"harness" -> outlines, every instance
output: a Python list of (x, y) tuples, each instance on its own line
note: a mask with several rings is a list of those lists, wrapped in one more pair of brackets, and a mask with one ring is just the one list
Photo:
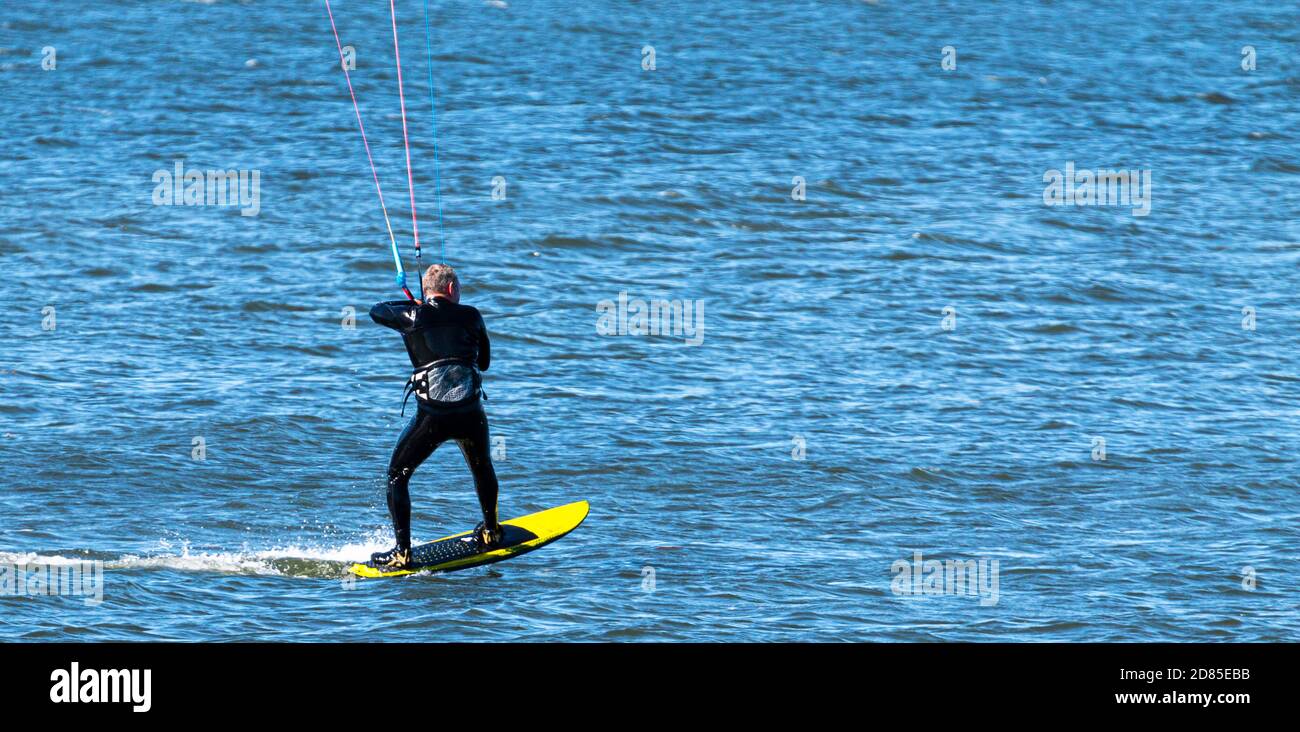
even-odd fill
[[(411, 395), (415, 395), (419, 401), (442, 408), (451, 409), (465, 405), (479, 398), (484, 400), (488, 398), (482, 387), (481, 378), (475, 364), (467, 359), (451, 357), (434, 361), (415, 368), (405, 384), (401, 415), (404, 416), (405, 407)], [(474, 373), (475, 387), (471, 395), (455, 402), (444, 402), (432, 400), (429, 391), (429, 373), (435, 369), (448, 365), (460, 365), (470, 368)]]

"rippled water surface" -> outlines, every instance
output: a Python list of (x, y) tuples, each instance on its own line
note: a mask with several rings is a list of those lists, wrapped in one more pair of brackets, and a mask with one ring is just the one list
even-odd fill
[[(487, 569), (345, 585), (341, 568), (390, 541), (383, 491), (407, 361), (397, 338), (364, 317), (373, 301), (395, 298), (388, 241), (322, 2), (24, 2), (0, 5), (0, 484), (0, 562), (104, 561), (104, 603), (65, 597), (0, 597), (3, 636), (27, 640), (1297, 640), (1300, 407), (1300, 26), (1289, 3), (1075, 2), (434, 2), (431, 39), (446, 253), (493, 334), (494, 365), (485, 377), (507, 517), (586, 498), (592, 513), (580, 530), (544, 550)], [(333, 5), (399, 242), (410, 260), (411, 224), (387, 3), (338, 0)], [(416, 198), (427, 261), (439, 257), (433, 134), (420, 4), (397, 4)], [(417, 541), (463, 530), (478, 519), (473, 490), (458, 451), (442, 448), (412, 481)], [(1044, 206), (1043, 173), (1078, 166), (1152, 171), (1152, 208)], [(260, 172), (257, 216), (230, 206), (153, 206), (154, 175), (176, 165)], [(703, 302), (704, 338), (600, 334), (597, 304), (621, 296)], [(998, 560), (997, 597), (897, 595), (894, 562), (923, 558)]]

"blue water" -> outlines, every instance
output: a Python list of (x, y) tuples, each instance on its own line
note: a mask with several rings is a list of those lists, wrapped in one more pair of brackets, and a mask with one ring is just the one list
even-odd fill
[[(407, 361), (396, 337), (364, 316), (373, 301), (397, 298), (384, 227), (323, 3), (14, 2), (0, 6), (0, 302), (0, 563), (104, 561), (103, 604), (72, 597), (0, 597), (3, 637), (26, 640), (843, 640), (922, 641), (1299, 640), (1300, 406), (1300, 26), (1288, 2), (1004, 2), (434, 2), (432, 46), (446, 252), (495, 339), (486, 385), (506, 517), (588, 498), (588, 522), (553, 546), (490, 568), (388, 581), (343, 583), (343, 566), (390, 542), (383, 492)], [(334, 2), (397, 239), (410, 261), (411, 225), (387, 4)], [(424, 262), (440, 251), (421, 5), (402, 1), (398, 17)], [(467, 529), (479, 516), (468, 474), (456, 449), (442, 448), (412, 481), (417, 541)], [(1075, 167), (1148, 170), (1154, 178), (1149, 216), (1125, 206), (1045, 206), (1043, 174)], [(180, 162), (188, 168), (259, 171), (259, 207), (154, 205), (155, 174)], [(597, 306), (622, 294), (704, 303), (702, 343), (677, 335), (601, 335)], [(896, 594), (894, 563), (925, 559), (998, 561), (998, 597)]]

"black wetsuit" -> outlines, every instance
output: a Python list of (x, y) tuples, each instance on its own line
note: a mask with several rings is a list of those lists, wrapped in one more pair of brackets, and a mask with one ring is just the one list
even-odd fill
[(489, 369), (490, 347), (485, 325), (477, 309), (439, 297), (420, 305), (407, 301), (393, 301), (376, 304), (369, 313), (374, 321), (401, 333), (417, 376), (415, 392), (419, 408), (397, 441), (388, 468), (387, 501), (399, 549), (410, 547), (410, 502), (408, 484), (411, 474), (443, 441), (456, 440), (472, 473), (485, 524), (496, 527), (498, 484), (489, 451), (489, 427), (481, 401), (481, 372)]

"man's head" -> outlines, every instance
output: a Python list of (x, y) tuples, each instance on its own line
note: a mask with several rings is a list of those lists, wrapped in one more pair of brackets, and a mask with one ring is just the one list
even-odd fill
[(422, 287), (425, 300), (438, 296), (446, 298), (454, 303), (458, 303), (460, 298), (460, 286), (458, 278), (453, 268), (445, 264), (435, 264), (428, 267), (422, 278)]

